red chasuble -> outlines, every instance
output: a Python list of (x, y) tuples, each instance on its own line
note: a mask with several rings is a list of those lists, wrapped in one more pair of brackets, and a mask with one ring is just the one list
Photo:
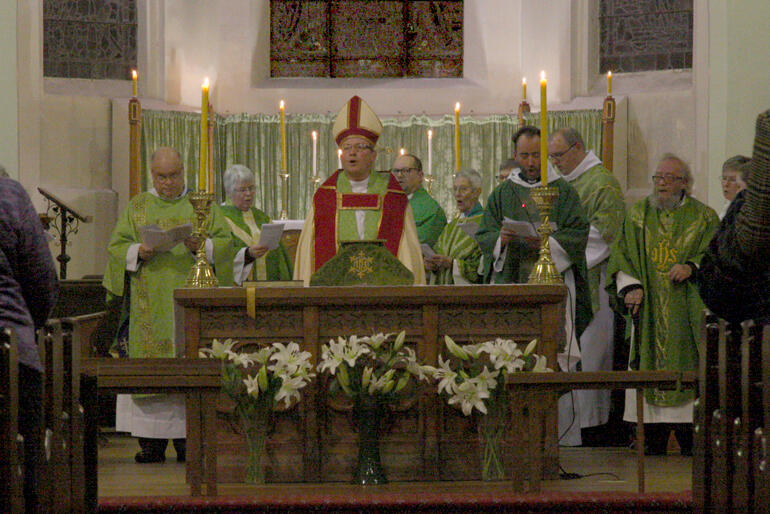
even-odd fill
[(314, 223), (315, 227), (314, 256), (314, 272), (318, 269), (337, 253), (338, 246), (337, 235), (338, 209), (372, 209), (381, 210), (381, 215), (377, 238), (385, 241), (386, 248), (397, 257), (404, 226), (404, 217), (409, 200), (393, 176), (389, 174), (387, 189), (383, 195), (375, 193), (337, 193), (337, 178), (341, 170), (337, 170), (314, 194)]

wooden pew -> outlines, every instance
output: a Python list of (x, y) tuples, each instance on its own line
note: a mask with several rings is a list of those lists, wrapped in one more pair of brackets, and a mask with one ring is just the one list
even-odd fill
[(22, 513), (24, 509), (22, 464), (23, 460), (23, 447), (19, 444), (18, 421), (19, 394), (18, 387), (18, 345), (15, 334), (9, 329), (1, 329), (0, 334), (0, 473), (2, 477), (0, 481), (0, 507), (12, 513)]
[[(201, 495), (202, 483), (206, 484), (205, 494), (211, 496), (217, 495), (216, 416), (215, 406), (221, 387), (221, 361), (214, 359), (169, 359), (87, 359), (82, 362), (82, 373), (96, 378), (96, 386), (99, 391), (108, 391), (114, 393), (147, 393), (184, 394), (187, 398), (187, 466), (192, 496)], [(96, 475), (96, 469), (88, 467), (85, 473)]]
[(731, 324), (707, 314), (702, 332), (703, 344), (699, 369), (700, 377), (699, 398), (696, 404), (694, 433), (693, 494), (695, 512), (765, 512), (769, 499), (766, 424), (770, 417), (769, 401), (770, 393), (770, 327), (747, 321), (741, 324)]

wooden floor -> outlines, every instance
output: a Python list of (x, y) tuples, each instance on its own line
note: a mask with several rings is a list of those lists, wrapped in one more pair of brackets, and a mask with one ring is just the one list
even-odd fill
[[(136, 439), (123, 435), (109, 434), (99, 449), (99, 497), (189, 495), (189, 488), (185, 483), (185, 464), (177, 463), (172, 445), (168, 447), (166, 463), (159, 464), (135, 464), (133, 457), (138, 450)], [(561, 447), (561, 466), (567, 473), (578, 473), (586, 476), (582, 478), (569, 480), (551, 480), (543, 482), (543, 491), (575, 492), (596, 491), (622, 491), (633, 492), (637, 490), (635, 454), (633, 450), (617, 448), (571, 448)], [(691, 473), (692, 459), (672, 454), (662, 457), (646, 457), (646, 492), (679, 492), (691, 490)], [(254, 494), (256, 487), (243, 484), (220, 484), (219, 495), (233, 496)], [(505, 488), (506, 482), (485, 484), (484, 489)], [(313, 484), (297, 484), (295, 488), (318, 488)], [(446, 487), (446, 483), (436, 482), (438, 488)], [(261, 487), (275, 488), (281, 485), (269, 485)], [(426, 483), (414, 485), (424, 488)]]

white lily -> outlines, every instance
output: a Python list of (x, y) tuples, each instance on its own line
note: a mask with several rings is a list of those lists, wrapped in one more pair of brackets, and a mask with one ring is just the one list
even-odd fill
[(242, 354), (229, 351), (227, 357), (230, 361), (237, 365), (239, 365), (246, 368), (254, 363), (247, 354)]
[(438, 358), (439, 362), (439, 366), (434, 373), (434, 378), (439, 379), (438, 390), (439, 394), (443, 391), (450, 395), (456, 394), (457, 386), (456, 381), (457, 373), (452, 370), (449, 365), (450, 361), (448, 360), (444, 361), (440, 354)]
[(482, 370), (476, 378), (483, 383), (487, 389), (494, 389), (497, 385), (497, 378), (499, 375), (499, 369), (491, 373), (485, 365)]
[(462, 411), (466, 416), (470, 415), (474, 407), (475, 408), (486, 415), (487, 409), (484, 403), (484, 399), (489, 398), (489, 392), (480, 381), (471, 379), (463, 382), (457, 389), (456, 393), (449, 399), (448, 403), (453, 404), (460, 403)]
[(377, 333), (369, 337), (362, 338), (361, 341), (368, 343), (370, 347), (376, 350), (380, 348), (383, 343), (393, 334), (391, 333), (385, 334), (381, 333)]
[[(385, 388), (387, 386), (388, 382), (392, 382), (392, 378), (396, 370), (391, 368), (378, 378), (373, 375), (367, 390), (369, 394), (373, 394), (378, 391), (386, 393)], [(393, 385), (389, 386), (392, 390)]]
[(393, 351), (395, 352), (399, 351), (402, 347), (404, 343), (406, 334), (405, 331), (402, 330), (397, 336), (393, 346)]
[(258, 378), (249, 375), (242, 381), (246, 386), (247, 390), (247, 394), (255, 398), (259, 398), (260, 388), (258, 381)]
[(547, 361), (545, 356), (535, 355), (535, 364), (531, 372), (552, 372), (552, 370), (547, 367)]
[(465, 361), (469, 360), (469, 356), (467, 352), (461, 347), (455, 343), (453, 339), (449, 336), (445, 334), (445, 342), (447, 347), (452, 354), (457, 357)]
[(198, 352), (200, 353), (204, 353), (213, 358), (216, 358), (224, 360), (228, 355), (231, 351), (231, 350), (236, 343), (237, 342), (229, 338), (224, 341), (224, 343), (220, 343), (217, 339), (212, 340), (212, 344), (210, 349), (203, 349)]
[(527, 346), (524, 351), (524, 356), (528, 356), (529, 355), (534, 351), (537, 344), (537, 339), (533, 339)]
[(258, 351), (246, 354), (254, 363), (262, 365), (266, 364), (270, 356), (274, 350), (271, 345), (261, 348)]
[(290, 406), (292, 398), (300, 399), (300, 395), (299, 390), (307, 384), (303, 378), (304, 377), (294, 377), (292, 378), (288, 377), (282, 377), (282, 383), (280, 388), (275, 397), (275, 402), (278, 403), (284, 400), (284, 404), (287, 408)]

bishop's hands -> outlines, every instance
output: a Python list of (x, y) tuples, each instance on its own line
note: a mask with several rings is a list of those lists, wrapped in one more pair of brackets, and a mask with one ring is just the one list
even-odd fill
[(625, 306), (632, 317), (637, 317), (643, 300), (644, 294), (644, 290), (640, 287), (635, 287), (625, 294), (624, 299)]
[(424, 264), (426, 269), (433, 272), (438, 271), (442, 269), (451, 268), (453, 261), (453, 259), (447, 256), (435, 254), (433, 256), (424, 258)]
[(689, 264), (674, 264), (668, 273), (668, 278), (674, 282), (682, 282), (688, 279), (692, 276), (693, 272), (693, 267)]

